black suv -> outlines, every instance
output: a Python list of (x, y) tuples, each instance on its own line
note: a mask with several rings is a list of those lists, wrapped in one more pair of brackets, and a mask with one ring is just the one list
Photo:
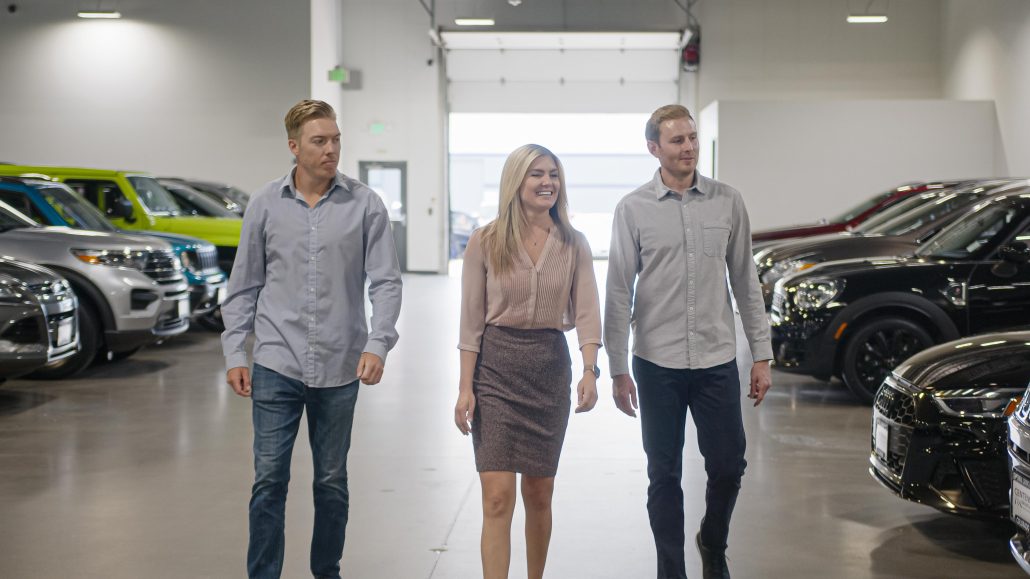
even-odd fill
[(777, 281), (771, 311), (774, 355), (779, 368), (825, 379), (838, 375), (855, 395), (869, 403), (887, 374), (902, 361), (934, 344), (977, 333), (1030, 327), (1030, 248), (1030, 185), (978, 203), (969, 212), (920, 246), (912, 257), (862, 259), (827, 262)]
[(928, 505), (946, 513), (983, 518), (1006, 519), (1009, 515), (1009, 476), (1006, 456), (1007, 418), (1016, 411), (1030, 376), (1030, 331), (983, 334), (935, 346), (906, 360), (888, 376), (877, 393), (874, 402), (871, 433), (870, 474), (900, 498)]

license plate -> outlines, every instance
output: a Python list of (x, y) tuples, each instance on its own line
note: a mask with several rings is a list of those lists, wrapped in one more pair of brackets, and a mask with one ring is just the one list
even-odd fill
[(182, 318), (189, 316), (190, 310), (189, 301), (186, 299), (182, 299), (178, 301), (178, 317)]
[(217, 289), (216, 296), (216, 304), (222, 304), (226, 297), (226, 287), (221, 287)]
[(878, 418), (875, 423), (874, 438), (874, 446), (876, 454), (883, 460), (887, 459), (889, 439), (889, 424), (884, 420)]
[(57, 346), (65, 346), (71, 342), (73, 337), (73, 319), (69, 318), (70, 319), (63, 320), (59, 323), (57, 331)]
[(1011, 490), (1011, 508), (1012, 520), (1026, 531), (1030, 531), (1030, 480), (1019, 474), (1013, 471)]

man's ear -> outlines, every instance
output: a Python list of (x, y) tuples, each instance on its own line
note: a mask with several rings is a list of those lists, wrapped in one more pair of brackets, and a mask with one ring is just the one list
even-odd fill
[(656, 142), (648, 140), (647, 143), (647, 148), (651, 155), (657, 158), (658, 156), (658, 150), (659, 146)]
[(291, 138), (292, 139), (288, 139), (288, 146), (292, 154), (295, 156), (299, 153), (299, 146), (296, 140)]

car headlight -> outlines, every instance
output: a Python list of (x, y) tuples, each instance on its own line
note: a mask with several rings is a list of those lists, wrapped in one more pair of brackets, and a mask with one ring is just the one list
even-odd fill
[(1003, 388), (999, 389), (965, 389), (934, 391), (933, 399), (940, 410), (950, 416), (989, 418), (999, 418), (1010, 415), (1017, 408), (1025, 390), (1021, 388)]
[(145, 251), (121, 250), (103, 250), (81, 249), (72, 249), (71, 253), (81, 261), (95, 265), (103, 265), (113, 267), (123, 267), (143, 271), (147, 261), (147, 255)]
[(800, 310), (815, 310), (823, 307), (838, 296), (844, 285), (843, 280), (833, 279), (808, 279), (794, 286), (793, 302)]
[(197, 275), (202, 274), (202, 268), (199, 257), (196, 251), (192, 250), (184, 250), (178, 255), (182, 267)]
[(782, 261), (774, 262), (761, 276), (762, 283), (771, 284), (790, 274), (803, 271), (817, 265), (816, 262), (801, 260), (790, 260), (788, 261)]

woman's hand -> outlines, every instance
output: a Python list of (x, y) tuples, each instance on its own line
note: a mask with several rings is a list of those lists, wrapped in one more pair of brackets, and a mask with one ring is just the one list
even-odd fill
[(476, 402), (475, 397), (471, 389), (460, 389), (459, 394), (454, 413), (454, 418), (456, 426), (463, 435), (468, 435), (470, 431)]
[(577, 390), (578, 394), (578, 401), (575, 410), (576, 413), (587, 412), (593, 409), (598, 399), (596, 384), (597, 377), (591, 371), (587, 371), (579, 382)]

